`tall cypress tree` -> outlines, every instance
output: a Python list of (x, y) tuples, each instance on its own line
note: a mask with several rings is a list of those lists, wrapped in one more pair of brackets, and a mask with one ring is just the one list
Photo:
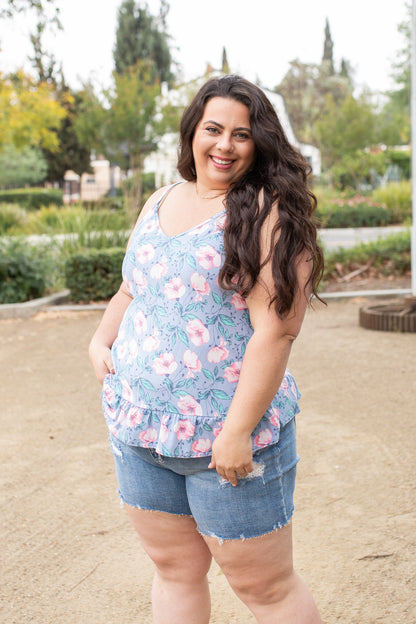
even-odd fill
[(168, 43), (169, 37), (166, 32), (166, 16), (169, 8), (167, 2), (163, 1), (159, 17), (151, 16), (146, 5), (136, 5), (135, 0), (124, 0), (119, 9), (115, 48), (113, 53), (116, 73), (120, 75), (128, 68), (134, 66), (138, 60), (149, 61), (154, 64), (155, 77), (162, 82), (172, 83), (173, 77), (171, 69), (172, 59)]
[(335, 73), (333, 55), (333, 49), (334, 45), (332, 40), (328, 18), (326, 18), (325, 29), (325, 37), (323, 53), (322, 60), (322, 65), (326, 68), (329, 75), (334, 75)]

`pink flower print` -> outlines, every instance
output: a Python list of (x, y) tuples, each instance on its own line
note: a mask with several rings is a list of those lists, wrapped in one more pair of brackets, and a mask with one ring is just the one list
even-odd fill
[(133, 390), (125, 379), (121, 379), (122, 390), (121, 395), (124, 399), (130, 402), (133, 400)]
[(207, 327), (198, 319), (193, 319), (188, 322), (187, 327), (187, 331), (191, 341), (195, 346), (200, 346), (204, 343), (208, 343), (209, 339), (209, 331)]
[(134, 427), (141, 423), (143, 418), (143, 414), (138, 407), (134, 407), (128, 411), (128, 423), (130, 427)]
[(153, 259), (155, 252), (154, 248), (150, 243), (137, 247), (136, 256), (137, 259), (140, 264), (145, 264)]
[(195, 429), (195, 425), (188, 420), (179, 420), (174, 426), (174, 430), (176, 434), (178, 440), (186, 440), (190, 438), (194, 433)]
[(185, 365), (188, 369), (187, 378), (194, 377), (194, 373), (202, 371), (202, 362), (198, 359), (197, 354), (188, 349), (183, 353), (183, 360)]
[(153, 442), (157, 439), (157, 430), (149, 426), (146, 430), (141, 432), (139, 436), (140, 438), (145, 444), (147, 446)]
[(116, 350), (117, 354), (117, 358), (121, 360), (125, 358), (127, 354), (128, 350), (128, 345), (127, 341), (124, 341), (124, 342), (117, 344)]
[(171, 353), (164, 353), (159, 357), (154, 359), (154, 363), (153, 363), (152, 367), (158, 375), (169, 375), (173, 373), (176, 369), (178, 365), (174, 359), (174, 355)]
[(226, 216), (225, 214), (221, 214), (217, 219), (215, 223), (215, 232), (219, 231), (224, 229), (225, 226)]
[(112, 420), (116, 421), (118, 417), (118, 415), (117, 410), (107, 405), (105, 408), (104, 415), (105, 413), (106, 418), (110, 418)]
[(190, 279), (191, 285), (197, 293), (195, 299), (195, 301), (203, 299), (201, 295), (208, 295), (211, 289), (204, 276), (199, 274), (196, 272), (191, 275)]
[(229, 353), (228, 349), (224, 346), (227, 344), (222, 337), (221, 337), (219, 346), (212, 347), (208, 352), (207, 357), (208, 361), (213, 363), (217, 363), (228, 358)]
[(129, 358), (130, 360), (138, 356), (138, 345), (135, 339), (132, 338), (129, 342)]
[(155, 230), (157, 226), (157, 221), (153, 219), (154, 220), (150, 220), (146, 223), (142, 225), (142, 232), (145, 233), (149, 233)]
[(284, 377), (281, 384), (280, 388), (283, 392), (285, 396), (289, 397), (289, 391), (288, 393), (289, 386), (288, 381), (286, 377)]
[(221, 257), (214, 247), (208, 245), (202, 246), (197, 250), (196, 255), (199, 263), (203, 268), (208, 269), (215, 267), (219, 267), (221, 262)]
[(137, 287), (138, 294), (142, 294), (143, 288), (147, 285), (147, 281), (143, 273), (140, 269), (136, 268), (134, 268), (133, 273), (133, 277), (134, 281), (137, 286)]
[(238, 361), (236, 362), (235, 362), (230, 366), (226, 368), (224, 372), (224, 376), (230, 383), (234, 383), (238, 382), (242, 362)]
[(130, 281), (125, 277), (123, 278), (123, 282), (126, 287), (127, 290), (131, 295), (132, 291), (132, 285)]
[(255, 436), (254, 441), (254, 445), (257, 447), (264, 447), (271, 443), (272, 437), (272, 433), (270, 429), (264, 429), (259, 432), (259, 434)]
[(298, 395), (297, 388), (294, 382), (292, 380), (292, 383), (290, 385), (290, 389), (295, 399), (298, 399)]
[(183, 283), (181, 277), (175, 277), (170, 280), (165, 286), (164, 291), (165, 294), (168, 299), (178, 299), (182, 297), (186, 291), (186, 287)]
[(200, 404), (190, 395), (181, 396), (177, 403), (181, 414), (185, 415), (202, 416), (202, 408)]
[(245, 309), (248, 307), (244, 298), (238, 293), (234, 293), (234, 294), (231, 300), (231, 304), (235, 307), (236, 310), (240, 310)]
[(161, 424), (159, 434), (159, 440), (163, 443), (165, 443), (168, 439), (169, 435), (169, 431), (168, 427), (164, 424)]
[(141, 334), (145, 332), (147, 329), (147, 320), (144, 314), (140, 309), (135, 316), (134, 319), (134, 327), (137, 334)]
[(153, 351), (157, 349), (160, 343), (160, 341), (158, 337), (158, 332), (156, 331), (154, 335), (148, 336), (143, 342), (143, 350), (147, 352), (149, 352)]
[(153, 265), (150, 270), (150, 274), (153, 279), (159, 279), (164, 276), (167, 272), (167, 266), (161, 262), (160, 262)]
[(202, 438), (200, 439), (195, 441), (192, 445), (192, 449), (195, 453), (199, 455), (203, 453), (205, 453), (210, 450), (212, 445), (210, 440), (206, 438)]
[(280, 423), (279, 413), (279, 409), (274, 407), (271, 411), (270, 422), (272, 425), (278, 427)]
[[(213, 432), (215, 437), (217, 437), (221, 432), (223, 428), (224, 422), (221, 422), (218, 426), (214, 428)], [(218, 416), (217, 412), (216, 414), (215, 412), (214, 415)]]
[(113, 403), (116, 396), (115, 391), (110, 387), (106, 384), (104, 387), (104, 392), (103, 390), (104, 397), (107, 403), (111, 404)]

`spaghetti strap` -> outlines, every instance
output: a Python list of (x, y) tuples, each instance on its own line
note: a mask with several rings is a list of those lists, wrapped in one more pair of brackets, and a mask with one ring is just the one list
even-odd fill
[(185, 180), (182, 180), (175, 182), (167, 187), (162, 195), (157, 201), (155, 205), (158, 209), (168, 194), (172, 189), (174, 187), (178, 185), (186, 182)]

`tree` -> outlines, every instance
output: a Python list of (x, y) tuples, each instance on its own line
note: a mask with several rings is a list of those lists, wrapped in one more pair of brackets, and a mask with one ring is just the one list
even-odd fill
[(173, 75), (171, 71), (172, 59), (168, 43), (168, 36), (165, 31), (168, 8), (167, 2), (163, 2), (159, 19), (150, 14), (146, 5), (142, 6), (136, 4), (135, 0), (124, 0), (119, 9), (118, 16), (118, 23), (116, 33), (116, 43), (114, 51), (115, 72), (120, 75), (129, 68), (135, 65), (138, 60), (152, 61), (153, 79), (171, 84), (173, 80)]
[(42, 40), (45, 31), (47, 27), (47, 23), (44, 17), (42, 15), (36, 26), (36, 32), (30, 35), (30, 39), (33, 49), (33, 57), (29, 57), (29, 60), (38, 74), (39, 82), (48, 82), (54, 84), (57, 82), (57, 75), (60, 75), (63, 82), (62, 69), (57, 63), (55, 56), (45, 51)]
[(102, 98), (95, 91), (94, 86), (91, 81), (83, 83), (83, 88), (76, 93), (77, 103), (77, 113), (74, 120), (74, 127), (79, 143), (84, 146), (88, 146), (89, 150), (109, 156), (108, 142), (107, 137), (108, 131), (107, 129), (110, 122), (110, 114), (108, 108), (105, 107), (102, 100), (107, 99), (107, 94), (102, 94)]
[(79, 138), (76, 129), (76, 125), (77, 110), (80, 100), (77, 93), (71, 91), (67, 86), (63, 85), (57, 92), (57, 97), (66, 112), (57, 133), (58, 143), (58, 147), (54, 152), (44, 148), (43, 153), (46, 160), (48, 168), (47, 173), (47, 180), (51, 182), (57, 182), (62, 186), (65, 173), (68, 170), (72, 170), (81, 175), (82, 173), (91, 171), (91, 151), (88, 143), (84, 143)]
[(357, 185), (361, 168), (369, 162), (369, 158), (363, 158), (361, 154), (376, 143), (376, 137), (377, 117), (372, 103), (368, 95), (364, 94), (357, 99), (351, 94), (340, 104), (335, 102), (331, 96), (327, 96), (326, 105), (320, 120), (315, 124), (319, 137), (324, 166), (333, 172), (337, 171), (338, 178), (342, 177), (340, 172), (347, 172)]
[(222, 73), (225, 74), (229, 74), (230, 72), (229, 64), (228, 61), (227, 56), (226, 49), (227, 48), (223, 47), (222, 58)]
[(144, 161), (145, 156), (157, 148), (156, 140), (158, 135), (154, 121), (157, 103), (157, 96), (160, 91), (160, 83), (154, 80), (154, 64), (149, 61), (138, 60), (134, 66), (129, 67), (121, 74), (114, 73), (115, 86), (114, 91), (110, 96), (110, 105), (107, 135), (110, 140), (115, 155), (124, 168), (129, 171), (131, 176), (125, 188), (125, 195), (130, 209), (134, 211), (141, 196), (141, 180)]
[(322, 60), (322, 65), (327, 71), (329, 75), (334, 75), (335, 73), (333, 55), (333, 49), (334, 45), (332, 40), (328, 18), (326, 18), (325, 27), (325, 36), (323, 53)]
[(0, 75), (0, 149), (6, 145), (13, 145), (19, 149), (26, 147), (41, 147), (53, 151), (58, 150), (59, 142), (57, 132), (67, 112), (56, 100), (52, 86), (46, 83), (39, 84), (31, 77), (20, 71), (14, 75), (4, 78)]
[(0, 188), (15, 187), (19, 187), (38, 184), (45, 180), (47, 173), (47, 164), (40, 149), (36, 148), (25, 147), (19, 151), (12, 145), (6, 145), (0, 153)]
[(352, 91), (352, 85), (350, 79), (338, 74), (328, 75), (327, 68), (314, 64), (303, 63), (297, 59), (290, 63), (290, 68), (279, 85), (274, 89), (284, 98), (293, 128), (298, 139), (304, 142), (319, 144), (319, 136), (316, 131), (316, 123), (321, 117), (326, 104), (326, 99), (329, 95), (335, 103), (341, 103)]
[[(45, 13), (47, 7), (54, 5), (55, 0), (6, 0), (6, 7), (0, 9), (0, 18), (12, 18), (16, 13), (21, 13), (28, 10), (35, 10), (39, 14)], [(55, 19), (58, 19), (59, 9), (55, 7)]]
[(379, 121), (381, 130), (380, 135), (380, 141), (391, 146), (395, 145), (408, 144), (410, 141), (410, 103), (411, 81), (411, 23), (412, 7), (410, 3), (407, 6), (408, 16), (405, 21), (400, 24), (398, 28), (404, 39), (404, 47), (398, 52), (397, 59), (393, 66), (392, 75), (395, 81), (397, 88), (387, 93), (387, 100), (380, 114)]

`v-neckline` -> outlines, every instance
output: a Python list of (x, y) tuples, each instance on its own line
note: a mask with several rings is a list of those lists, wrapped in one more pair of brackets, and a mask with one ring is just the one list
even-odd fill
[(161, 203), (165, 198), (172, 188), (182, 182), (177, 182), (169, 188), (158, 200), (155, 205), (156, 217), (159, 231), (168, 239), (173, 240), (182, 236), (190, 233), (194, 230), (201, 227), (212, 220), (218, 218), (226, 212), (225, 208), (215, 214), (211, 216), (199, 223), (189, 228), (184, 231), (179, 233), (172, 236), (166, 233), (162, 227), (160, 220), (159, 210)]

